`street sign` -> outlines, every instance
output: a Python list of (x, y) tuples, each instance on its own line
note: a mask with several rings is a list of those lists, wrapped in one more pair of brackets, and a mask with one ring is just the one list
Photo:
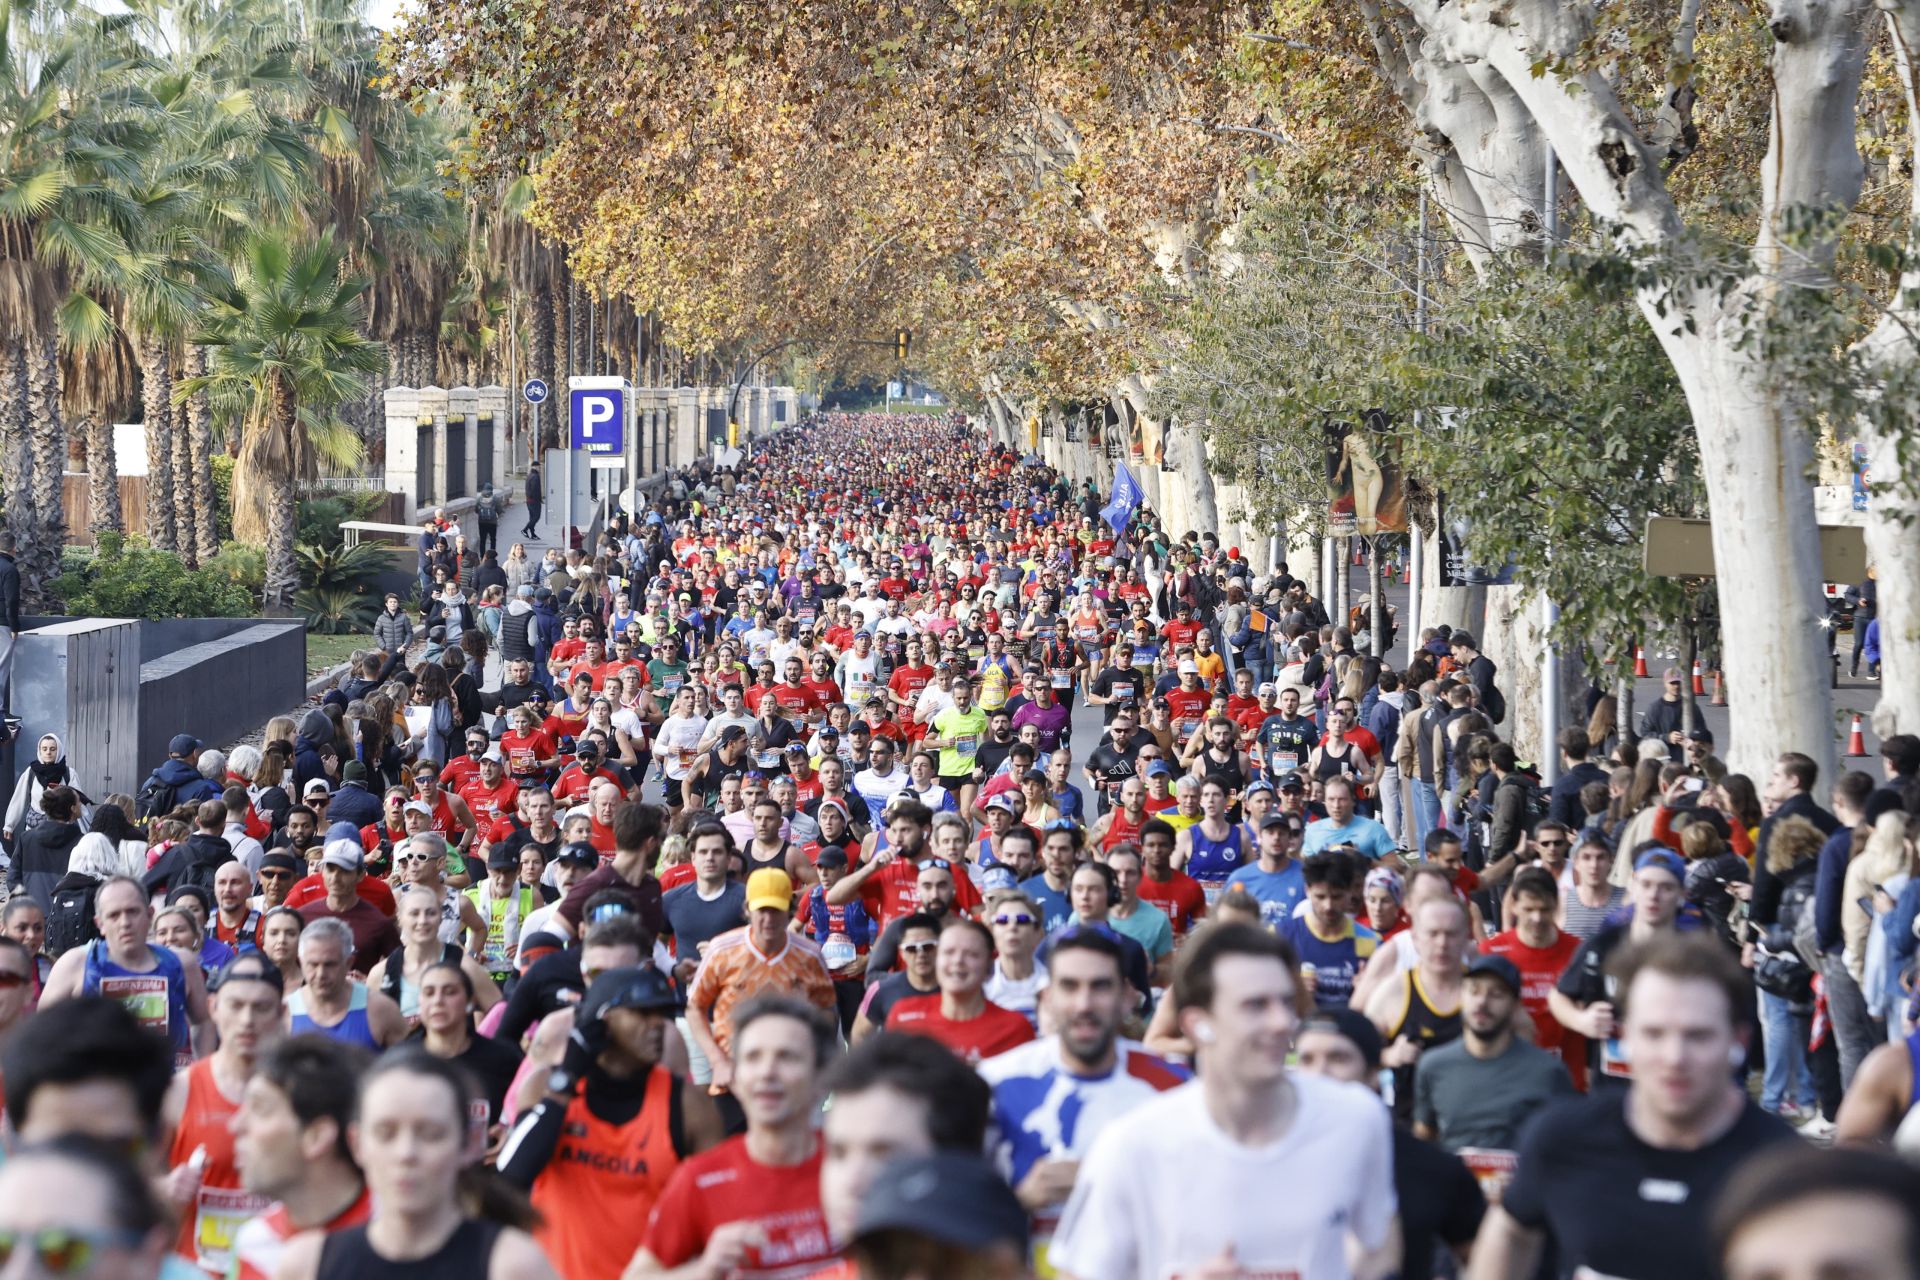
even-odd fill
[[(1716, 577), (1710, 523), (1706, 520), (1653, 516), (1647, 518), (1643, 559), (1644, 570), (1654, 577)], [(1865, 579), (1867, 567), (1864, 531), (1860, 526), (1820, 525), (1819, 530), (1823, 578), (1829, 582), (1855, 583)]]
[(549, 386), (543, 379), (533, 378), (525, 382), (523, 389), (524, 398), (529, 404), (536, 405), (542, 404), (548, 399), (550, 392)]
[(626, 459), (621, 456), (596, 455), (589, 455), (587, 462), (590, 469), (615, 470), (624, 470), (626, 465)]
[(624, 389), (616, 387), (587, 389), (575, 388), (571, 390), (572, 447), (591, 455), (621, 456), (624, 452), (626, 418)]

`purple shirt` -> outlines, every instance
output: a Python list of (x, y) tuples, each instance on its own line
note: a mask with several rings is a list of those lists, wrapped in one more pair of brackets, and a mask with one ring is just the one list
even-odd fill
[(1036, 725), (1039, 730), (1038, 750), (1048, 754), (1058, 749), (1061, 733), (1067, 729), (1070, 719), (1070, 711), (1062, 704), (1056, 701), (1044, 708), (1035, 702), (1027, 702), (1013, 717), (1012, 726), (1017, 734), (1021, 727), (1030, 723)]

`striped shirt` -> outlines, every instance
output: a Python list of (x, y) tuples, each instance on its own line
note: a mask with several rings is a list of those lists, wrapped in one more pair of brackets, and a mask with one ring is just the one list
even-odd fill
[(803, 935), (787, 932), (782, 950), (771, 956), (763, 955), (750, 939), (749, 926), (741, 926), (712, 939), (693, 979), (688, 1002), (703, 1009), (720, 1049), (731, 1056), (731, 1013), (737, 1005), (758, 995), (789, 995), (826, 1010), (835, 1008), (833, 981), (817, 944)]

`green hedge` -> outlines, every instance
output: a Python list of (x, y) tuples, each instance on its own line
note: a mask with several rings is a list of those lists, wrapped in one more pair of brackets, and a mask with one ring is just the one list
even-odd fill
[(160, 619), (187, 617), (245, 617), (259, 613), (256, 599), (230, 576), (215, 569), (191, 570), (176, 555), (112, 534), (100, 534), (93, 555), (70, 554), (62, 559), (63, 572), (48, 587), (67, 615), (79, 616)]

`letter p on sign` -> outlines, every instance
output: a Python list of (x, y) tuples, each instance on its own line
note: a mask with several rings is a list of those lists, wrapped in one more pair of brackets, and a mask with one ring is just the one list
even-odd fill
[(576, 389), (571, 392), (572, 447), (591, 454), (620, 455), (624, 450), (624, 392), (616, 388), (604, 389)]

